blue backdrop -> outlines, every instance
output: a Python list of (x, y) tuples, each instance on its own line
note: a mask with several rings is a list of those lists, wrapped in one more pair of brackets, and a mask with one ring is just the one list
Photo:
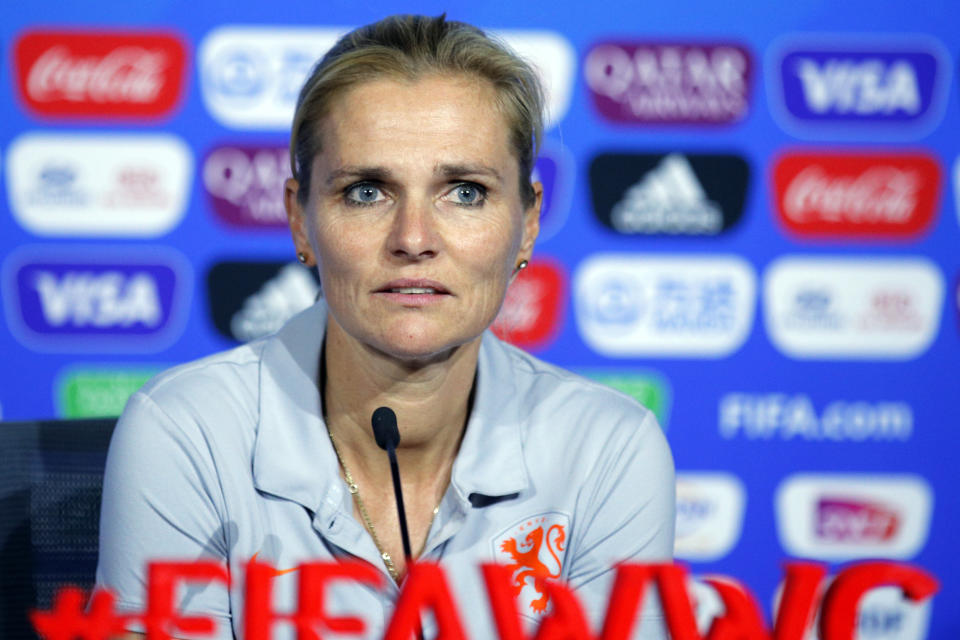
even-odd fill
[(538, 170), (547, 198), (535, 261), (510, 293), (496, 330), (541, 357), (632, 393), (659, 413), (678, 467), (678, 554), (697, 574), (723, 572), (744, 580), (770, 611), (786, 557), (808, 557), (839, 566), (868, 556), (909, 561), (932, 570), (943, 583), (932, 604), (908, 606), (886, 591), (875, 592), (861, 610), (860, 639), (953, 638), (960, 634), (958, 563), (951, 544), (960, 522), (949, 448), (958, 419), (960, 236), (958, 209), (960, 104), (957, 88), (960, 6), (947, 2), (675, 2), (409, 4), (380, 0), (364, 3), (100, 2), (24, 3), (4, 8), (0, 107), (2, 300), (0, 414), (4, 420), (116, 414), (128, 394), (157, 370), (260, 336), (313, 298), (317, 283), (296, 265), (279, 201), (292, 100), (308, 67), (344, 30), (396, 12), (442, 13), (493, 30), (540, 67), (550, 89), (551, 120)]

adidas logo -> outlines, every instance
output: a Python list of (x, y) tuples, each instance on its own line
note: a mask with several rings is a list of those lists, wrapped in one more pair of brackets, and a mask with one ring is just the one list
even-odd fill
[(316, 299), (320, 288), (308, 269), (294, 263), (286, 265), (272, 278), (263, 284), (261, 288), (247, 298), (240, 309), (231, 316), (229, 329), (235, 338), (243, 342), (250, 341), (275, 332), (292, 316), (312, 305)]
[(723, 214), (720, 205), (708, 198), (686, 157), (678, 153), (671, 153), (641, 179), (629, 188), (611, 210), (611, 225), (621, 233), (659, 233), (716, 234), (723, 228)]

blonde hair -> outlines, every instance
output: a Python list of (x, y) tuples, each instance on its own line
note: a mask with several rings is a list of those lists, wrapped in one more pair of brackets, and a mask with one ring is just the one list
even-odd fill
[(479, 29), (466, 23), (446, 20), (445, 14), (435, 18), (411, 15), (396, 15), (357, 29), (344, 36), (315, 66), (299, 94), (291, 132), (290, 155), (292, 173), (299, 183), (297, 198), (304, 205), (309, 197), (311, 164), (323, 145), (318, 133), (320, 120), (327, 115), (332, 100), (347, 89), (364, 82), (385, 77), (394, 77), (414, 80), (428, 74), (465, 74), (487, 79), (495, 87), (499, 110), (506, 118), (510, 131), (510, 140), (519, 165), (521, 197), (525, 206), (530, 206), (535, 200), (530, 178), (542, 136), (544, 96), (538, 77), (530, 65), (501, 43), (494, 40)]

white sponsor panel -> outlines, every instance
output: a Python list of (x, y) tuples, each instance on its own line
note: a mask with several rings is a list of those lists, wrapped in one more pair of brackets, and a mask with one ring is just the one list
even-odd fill
[(701, 358), (721, 358), (737, 350), (746, 338), (752, 325), (755, 305), (756, 279), (752, 267), (741, 257), (720, 255), (664, 255), (644, 257), (633, 254), (596, 254), (579, 264), (574, 278), (575, 312), (580, 333), (587, 344), (598, 353), (613, 357), (630, 357), (647, 355)]
[(910, 559), (920, 552), (927, 540), (933, 504), (932, 490), (924, 478), (909, 474), (801, 474), (790, 475), (778, 487), (775, 498), (777, 528), (781, 543), (787, 553), (795, 556), (837, 561), (866, 558)]
[(675, 557), (692, 561), (713, 561), (727, 555), (738, 541), (741, 535), (746, 498), (743, 484), (735, 475), (722, 472), (678, 472), (676, 480), (677, 513), (675, 543)]
[[(853, 640), (926, 640), (932, 600), (928, 598), (920, 602), (914, 602), (906, 598), (898, 586), (883, 586), (868, 590), (858, 604)], [(819, 631), (821, 605), (817, 602), (817, 610), (804, 635), (804, 640), (822, 640)], [(775, 620), (778, 613), (783, 590), (783, 581), (775, 591), (772, 609)], [(820, 594), (821, 598), (835, 577), (831, 576), (825, 580)]]
[[(301, 28), (295, 27), (277, 28), (229, 25), (212, 30), (199, 45), (200, 88), (203, 100), (208, 110), (222, 125), (236, 129), (289, 130), (299, 92), (313, 66), (351, 27), (341, 26)], [(547, 98), (547, 127), (553, 126), (567, 113), (572, 93), (576, 56), (572, 44), (559, 33), (548, 31), (501, 30), (492, 32), (532, 64), (541, 75)]]
[(130, 135), (126, 134), (26, 133), (14, 140), (6, 155), (7, 188), (12, 212), (19, 223), (30, 232), (44, 236), (113, 236), (154, 237), (164, 234), (176, 226), (185, 214), (193, 171), (193, 158), (186, 144), (178, 137), (167, 134)]
[(750, 440), (802, 440), (816, 442), (906, 442), (913, 436), (914, 414), (909, 403), (898, 401), (885, 401), (873, 402), (853, 400), (835, 400), (827, 403), (818, 411), (809, 395), (801, 393), (750, 393), (733, 392), (722, 395), (718, 407), (718, 431), (724, 439), (743, 438)]
[(201, 94), (208, 111), (224, 126), (239, 129), (290, 130), (297, 97), (310, 69), (350, 28), (346, 27), (277, 28), (232, 25), (217, 28), (206, 35), (200, 45), (198, 54)]
[(909, 359), (919, 356), (928, 349), (938, 331), (944, 296), (944, 281), (939, 269), (929, 260), (922, 258), (815, 258), (788, 256), (774, 261), (764, 275), (763, 303), (765, 324), (773, 343), (784, 353), (797, 359)]

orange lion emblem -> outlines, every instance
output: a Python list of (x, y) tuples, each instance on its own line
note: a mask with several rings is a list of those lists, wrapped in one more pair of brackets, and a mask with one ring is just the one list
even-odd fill
[(507, 566), (513, 574), (513, 590), (515, 595), (520, 595), (526, 586), (531, 586), (538, 596), (529, 602), (530, 608), (537, 614), (543, 613), (547, 610), (548, 598), (545, 587), (546, 580), (560, 578), (563, 559), (561, 555), (565, 550), (566, 532), (565, 524), (555, 522), (556, 518), (540, 516), (525, 520), (513, 529), (514, 535), (502, 541), (498, 549), (509, 556), (510, 562)]

